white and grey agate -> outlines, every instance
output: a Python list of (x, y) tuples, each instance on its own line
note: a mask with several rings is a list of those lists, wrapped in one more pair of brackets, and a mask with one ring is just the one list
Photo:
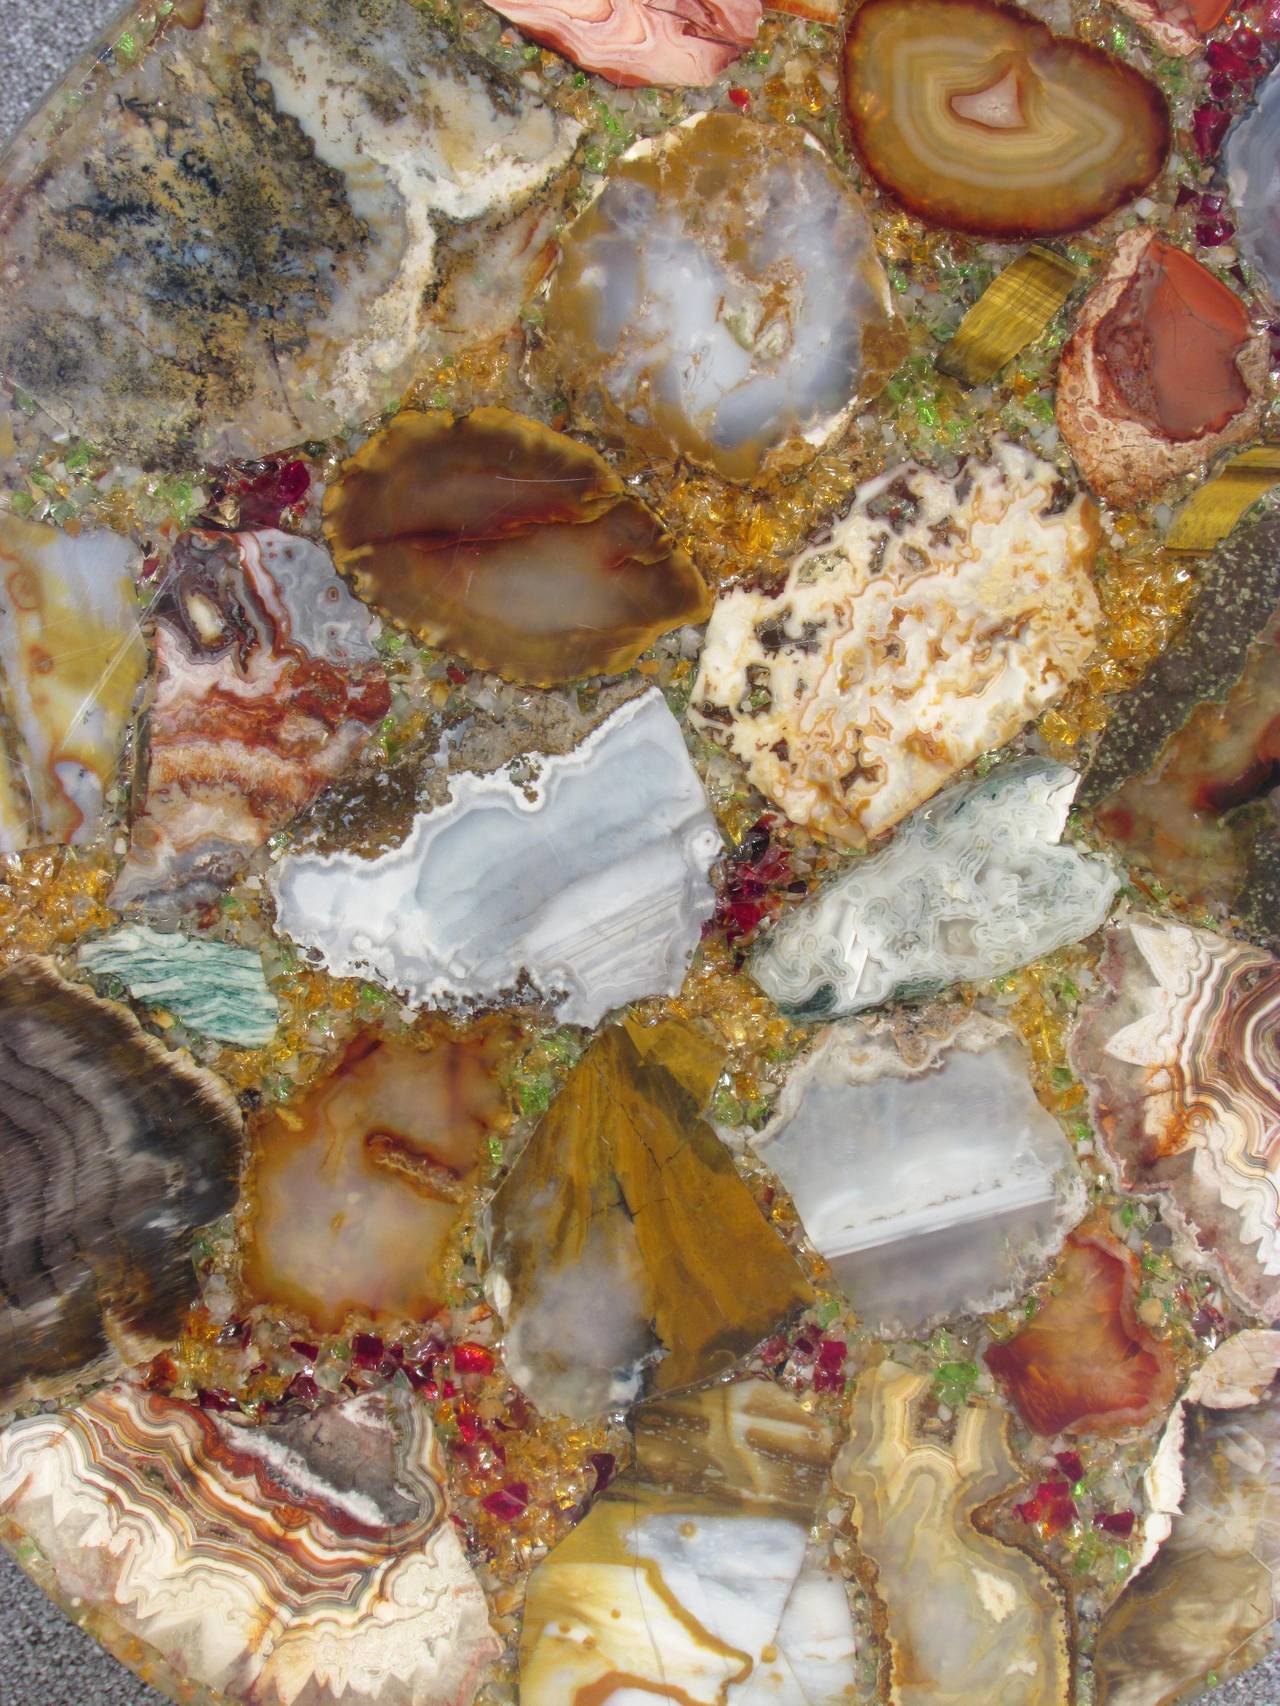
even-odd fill
[(978, 1014), (950, 1014), (900, 1038), (889, 1024), (874, 1019), (829, 1027), (786, 1083), (773, 1118), (752, 1142), (791, 1194), (805, 1231), (872, 1332), (913, 1333), (947, 1316), (1004, 1307), (1044, 1270), (1087, 1205), (1071, 1148), (1057, 1122), (1039, 1103), (1028, 1075), (1025, 1051), (1007, 1028)]
[(1273, 70), (1261, 85), (1254, 105), (1229, 133), (1223, 155), (1228, 184), (1237, 215), (1236, 240), (1249, 263), (1261, 274), (1274, 299), (1280, 300), (1280, 73)]
[(568, 755), (545, 758), (535, 787), (524, 789), (502, 772), (453, 776), (449, 804), (417, 815), (403, 845), (372, 860), (346, 853), (289, 855), (272, 876), (280, 931), (317, 954), (334, 976), (371, 976), (415, 1004), (464, 1008), (523, 991), (548, 998), (563, 1021), (594, 1026), (609, 1010), (639, 998), (678, 990), (714, 900), (708, 870), (720, 851), (720, 838), (678, 725), (658, 691), (628, 701)]
[(1001, 976), (1100, 928), (1120, 884), (1106, 860), (1059, 843), (1079, 778), (1068, 768), (1042, 758), (1024, 758), (1001, 765), (985, 778), (949, 788), (912, 816), (885, 850), (858, 862), (778, 923), (749, 963), (753, 978), (784, 1011), (800, 1017), (838, 1017), (965, 982)]

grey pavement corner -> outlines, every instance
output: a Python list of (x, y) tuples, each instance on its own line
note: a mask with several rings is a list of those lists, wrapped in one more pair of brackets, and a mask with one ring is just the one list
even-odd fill
[[(7, 1557), (0, 1553), (0, 1706), (162, 1706), (162, 1696), (133, 1678), (60, 1613)], [(0, 0), (0, 139), (9, 136), (121, 8), (118, 0)], [(1279, 1653), (1255, 1671), (1202, 1697), (1214, 1706), (1280, 1706), (1280, 1657)], [(975, 1702), (973, 1706), (998, 1706), (998, 1702)]]

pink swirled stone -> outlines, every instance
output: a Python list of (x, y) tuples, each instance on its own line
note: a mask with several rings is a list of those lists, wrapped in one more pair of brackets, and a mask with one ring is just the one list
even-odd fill
[(759, 0), (673, 0), (660, 5), (647, 0), (505, 0), (494, 8), (535, 40), (543, 42), (586, 70), (597, 72), (619, 85), (707, 86), (753, 42), (763, 13)]

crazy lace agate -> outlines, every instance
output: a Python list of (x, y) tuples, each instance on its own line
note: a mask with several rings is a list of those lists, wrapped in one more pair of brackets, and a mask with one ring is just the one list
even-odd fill
[(1274, 127), (1280, 36), (1265, 0), (778, 0), (169, 0), (124, 19), (0, 160), (0, 1544), (111, 1653), (187, 1706), (1173, 1706), (1263, 1657), (1276, 1636), (1279, 1334), (1280, 500)]

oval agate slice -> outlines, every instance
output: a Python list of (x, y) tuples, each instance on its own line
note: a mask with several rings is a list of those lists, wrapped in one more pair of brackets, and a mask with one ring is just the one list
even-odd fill
[(1046, 236), (1080, 230), (1137, 197), (1161, 172), (1169, 147), (1169, 117), (1162, 94), (1140, 74), (1085, 43), (1055, 36), (1030, 14), (993, 0), (866, 0), (851, 21), (843, 53), (846, 116), (854, 143), (874, 178), (907, 209), (929, 223), (990, 237)]

